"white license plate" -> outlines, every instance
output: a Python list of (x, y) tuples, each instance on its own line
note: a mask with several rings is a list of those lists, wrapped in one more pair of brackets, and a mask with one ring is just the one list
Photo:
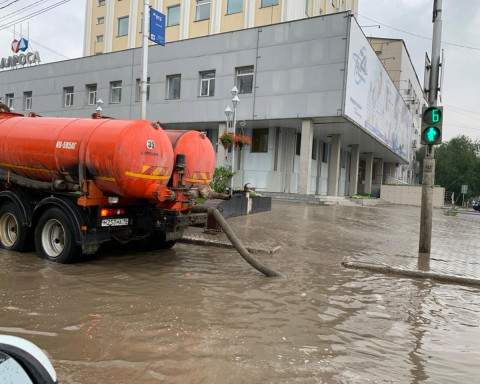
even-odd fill
[(102, 219), (101, 225), (102, 227), (117, 226), (121, 226), (128, 225), (129, 223), (129, 219), (127, 218), (117, 218), (113, 219)]

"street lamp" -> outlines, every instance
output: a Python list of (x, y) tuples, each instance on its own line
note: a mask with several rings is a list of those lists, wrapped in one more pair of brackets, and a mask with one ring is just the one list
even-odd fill
[[(233, 111), (228, 105), (224, 112), (227, 118), (227, 131), (231, 130), (235, 138), (236, 125), (237, 121), (236, 114), (236, 109), (240, 102), (238, 95), (239, 92), (236, 86), (230, 91), (233, 97), (232, 99)], [(235, 147), (233, 144), (232, 153), (232, 173), (236, 172), (235, 171)], [(233, 193), (233, 174), (231, 178), (231, 182), (230, 195), (234, 194)], [(232, 119), (232, 113), (233, 115), (233, 122)], [(230, 125), (230, 130), (229, 128)]]
[(99, 98), (96, 103), (98, 107), (97, 106), (96, 112), (100, 114), (101, 114), (102, 110), (103, 112), (102, 106), (104, 103), (102, 99), (100, 98)]

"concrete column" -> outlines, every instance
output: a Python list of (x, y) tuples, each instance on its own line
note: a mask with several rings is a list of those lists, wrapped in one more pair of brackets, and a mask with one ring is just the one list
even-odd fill
[[(96, 53), (91, 51), (91, 46), (92, 42), (91, 38), (92, 20), (92, 6), (93, 6), (92, 2), (87, 2), (86, 4), (85, 15), (85, 25), (84, 42), (84, 46), (83, 53), (84, 51), (84, 56), (88, 56), (93, 55)], [(94, 46), (95, 48), (95, 43)]]
[(382, 158), (376, 160), (377, 165), (375, 179), (381, 186), (382, 183), (382, 178), (383, 174), (384, 162)]
[(330, 149), (329, 163), (328, 186), (328, 196), (338, 196), (338, 189), (340, 173), (340, 167), (341, 145), (341, 136), (337, 134), (338, 135), (332, 135)]
[(180, 35), (179, 39), (181, 40), (188, 39), (189, 37), (189, 33), (190, 13), (190, 9), (191, 1), (189, 0), (181, 0), (180, 11)]
[(114, 24), (114, 8), (115, 2), (109, 0), (106, 4), (107, 10), (106, 8), (105, 23), (104, 48), (104, 53), (112, 52), (113, 42), (113, 37), (116, 32), (114, 29), (115, 22)]
[(359, 146), (358, 144), (356, 145), (352, 145), (351, 150), (350, 176), (349, 183), (349, 196), (353, 196), (357, 194), (358, 181), (359, 159)]
[(299, 177), (298, 178), (298, 194), (310, 194), (310, 183), (312, 160), (313, 128), (313, 121), (309, 119), (304, 119), (306, 120), (302, 120), (301, 143), (300, 154)]
[[(222, 166), (226, 166), (226, 151), (222, 144), (221, 144), (219, 140), (218, 141), (217, 148), (216, 161), (215, 166), (218, 167)], [(225, 122), (221, 122), (220, 124), (219, 122), (218, 133), (218, 137), (220, 137), (226, 130), (226, 124)]]
[(221, 14), (222, 6), (222, 1), (220, 0), (212, 0), (211, 5), (212, 9), (211, 16), (211, 25), (210, 34), (216, 34), (220, 33)]
[[(137, 28), (136, 30), (137, 25), (138, 7), (138, 3), (131, 0), (130, 4), (129, 19), (127, 43), (127, 48), (135, 48), (137, 33)], [(143, 9), (143, 1), (142, 3), (142, 11)]]
[(245, 13), (244, 22), (244, 27), (245, 29), (254, 27), (255, 13), (255, 0), (245, 0), (245, 8), (244, 15)]
[(372, 192), (372, 188), (373, 168), (373, 153), (369, 152), (370, 153), (366, 153), (366, 160), (365, 181), (365, 186), (364, 193), (367, 194), (371, 194)]

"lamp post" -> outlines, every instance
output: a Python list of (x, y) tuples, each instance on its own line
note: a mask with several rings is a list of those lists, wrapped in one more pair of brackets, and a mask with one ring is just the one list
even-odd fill
[[(240, 98), (239, 100), (238, 95), (239, 91), (235, 85), (231, 92), (232, 96), (233, 96), (232, 100), (233, 110), (228, 105), (224, 112), (227, 118), (227, 130), (229, 133), (231, 129), (231, 131), (235, 137), (236, 126), (237, 120), (236, 112), (238, 104), (240, 103)], [(233, 144), (232, 153), (232, 172), (235, 173), (235, 147)], [(231, 180), (231, 184), (230, 195), (234, 194), (233, 193), (233, 174)], [(233, 116), (233, 122), (232, 119), (232, 114)]]

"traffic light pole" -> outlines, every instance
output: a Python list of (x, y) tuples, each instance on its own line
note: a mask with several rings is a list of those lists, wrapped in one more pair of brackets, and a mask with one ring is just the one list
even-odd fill
[[(419, 253), (430, 253), (431, 249), (432, 219), (434, 182), (435, 174), (435, 168), (434, 145), (427, 145), (423, 167), (422, 194), (419, 249)], [(433, 13), (433, 20), (432, 57), (429, 82), (428, 103), (429, 107), (433, 107), (437, 105), (441, 44), (441, 36), (442, 22), (441, 18), (442, 10), (442, 0), (434, 0)]]

